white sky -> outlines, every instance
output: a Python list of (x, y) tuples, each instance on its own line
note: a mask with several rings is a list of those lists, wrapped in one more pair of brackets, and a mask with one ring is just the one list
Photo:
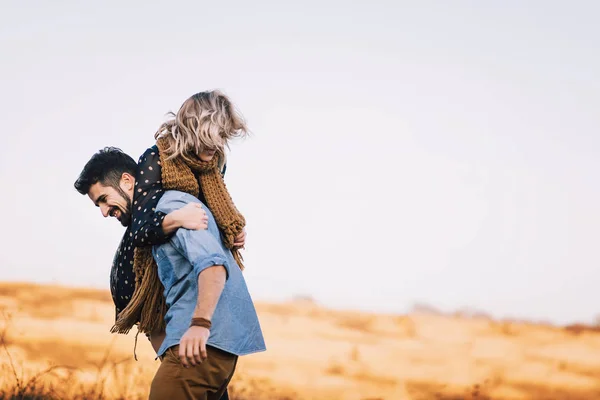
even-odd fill
[(598, 172), (600, 165), (600, 35), (598, 2), (508, 1), (437, 1), (411, 2), (223, 2), (164, 2), (161, 6), (142, 2), (2, 2), (0, 17), (0, 118), (3, 138), (0, 148), (0, 206), (3, 223), (0, 279), (92, 286), (107, 289), (110, 263), (124, 229), (113, 219), (104, 219), (90, 201), (73, 190), (73, 183), (88, 157), (105, 145), (118, 146), (136, 158), (153, 143), (153, 134), (168, 110), (176, 111), (185, 98), (198, 91), (219, 88), (231, 96), (248, 121), (253, 137), (233, 144), (225, 180), (237, 205), (247, 218), (246, 278), (255, 299), (283, 299), (307, 293), (328, 306), (404, 313), (417, 300), (449, 311), (468, 305), (501, 316), (544, 319), (560, 323), (591, 319), (600, 314), (600, 232)]

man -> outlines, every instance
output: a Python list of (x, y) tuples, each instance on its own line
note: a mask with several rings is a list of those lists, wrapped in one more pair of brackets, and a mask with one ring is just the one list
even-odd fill
[[(195, 230), (179, 229), (168, 243), (153, 247), (153, 254), (158, 266), (160, 279), (165, 287), (168, 310), (165, 317), (166, 335), (158, 354), (163, 360), (153, 382), (150, 399), (179, 398), (185, 393), (196, 395), (192, 398), (218, 399), (225, 390), (234, 372), (238, 356), (264, 351), (265, 344), (256, 312), (241, 271), (232, 254), (224, 245), (212, 213), (208, 209), (208, 230)], [(158, 204), (157, 209), (167, 214), (190, 204), (200, 204), (199, 200), (189, 194), (176, 191), (166, 191)], [(168, 385), (174, 375), (179, 377), (181, 386)]]
[[(225, 392), (235, 370), (238, 357), (265, 350), (264, 340), (256, 312), (241, 271), (232, 254), (223, 243), (212, 213), (207, 208), (207, 230), (190, 230), (182, 226), (167, 243), (153, 247), (153, 256), (156, 261), (168, 308), (165, 318), (166, 326), (166, 335), (156, 354), (162, 361), (152, 383), (150, 399), (169, 399), (190, 398), (211, 400), (220, 398)], [(97, 176), (111, 177), (112, 184), (106, 185), (100, 178), (90, 185), (87, 194), (94, 203), (103, 210), (103, 216), (111, 215), (123, 222), (130, 213), (135, 183), (134, 173), (122, 171), (122, 162), (110, 163), (114, 159), (123, 159), (124, 154), (117, 149), (108, 149), (94, 156), (106, 161), (99, 164)], [(169, 215), (183, 210), (203, 206), (198, 199), (186, 193), (174, 191), (166, 191), (157, 205), (157, 210)]]
[[(115, 309), (115, 316), (125, 309), (134, 292), (135, 277), (133, 269), (134, 250), (133, 237), (131, 230), (132, 207), (131, 200), (127, 193), (134, 184), (137, 171), (137, 164), (130, 156), (113, 147), (106, 147), (92, 156), (83, 169), (74, 185), (77, 191), (84, 195), (92, 195), (98, 199), (96, 206), (100, 208), (103, 216), (116, 218), (126, 229), (113, 260), (110, 276), (110, 289)], [(194, 229), (207, 229), (207, 219), (206, 212), (197, 204), (191, 204), (166, 216), (162, 224), (165, 234), (170, 234), (179, 228)], [(159, 333), (150, 338), (154, 350), (158, 351), (164, 335)]]

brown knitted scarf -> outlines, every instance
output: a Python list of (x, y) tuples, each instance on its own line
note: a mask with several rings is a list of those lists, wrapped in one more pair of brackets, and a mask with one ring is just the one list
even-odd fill
[[(230, 196), (218, 167), (218, 157), (214, 157), (211, 162), (204, 162), (197, 158), (189, 160), (178, 157), (168, 160), (167, 150), (169, 146), (166, 138), (159, 138), (157, 142), (160, 158), (162, 183), (164, 190), (178, 190), (198, 197), (201, 188), (208, 206), (214, 217), (221, 233), (221, 237), (226, 247), (231, 249), (234, 259), (243, 271), (244, 268), (239, 250), (233, 248), (234, 240), (242, 231), (245, 225), (245, 219), (236, 208)], [(165, 327), (164, 316), (166, 312), (166, 302), (164, 296), (164, 288), (158, 277), (157, 267), (151, 252), (151, 246), (134, 248), (134, 259), (135, 287), (132, 297), (128, 305), (118, 316), (116, 323), (111, 329), (112, 333), (122, 333), (127, 334), (134, 325), (138, 323), (138, 331), (144, 333), (164, 331)], [(195, 172), (199, 176), (200, 186), (196, 178)]]

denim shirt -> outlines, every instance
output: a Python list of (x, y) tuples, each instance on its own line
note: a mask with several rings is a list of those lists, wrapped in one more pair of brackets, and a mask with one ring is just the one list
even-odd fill
[[(208, 217), (208, 230), (191, 230), (180, 228), (165, 244), (153, 246), (152, 252), (157, 264), (159, 277), (163, 285), (167, 306), (167, 312), (165, 317), (166, 329), (166, 336), (156, 355), (161, 357), (169, 347), (179, 344), (181, 338), (188, 328), (197, 303), (198, 293), (198, 276), (205, 269), (214, 265), (223, 265), (226, 270), (226, 281), (212, 318), (212, 325), (207, 344), (238, 356), (249, 354), (266, 350), (263, 336), (256, 311), (241, 270), (235, 261), (230, 250), (225, 247), (221, 240), (220, 233), (210, 209), (203, 205)], [(192, 202), (203, 204), (193, 195), (177, 191), (166, 191), (157, 205), (157, 210), (167, 214)]]

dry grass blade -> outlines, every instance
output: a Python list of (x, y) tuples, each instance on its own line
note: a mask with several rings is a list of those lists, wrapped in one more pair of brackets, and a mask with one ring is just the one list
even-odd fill
[(8, 349), (6, 337), (7, 337), (8, 328), (12, 320), (12, 315), (8, 314), (4, 311), (2, 313), (4, 324), (0, 333), (0, 343), (2, 347), (8, 358), (11, 371), (14, 375), (15, 380), (17, 387), (17, 392), (20, 393), (22, 389), (22, 379), (18, 375), (13, 359)]

